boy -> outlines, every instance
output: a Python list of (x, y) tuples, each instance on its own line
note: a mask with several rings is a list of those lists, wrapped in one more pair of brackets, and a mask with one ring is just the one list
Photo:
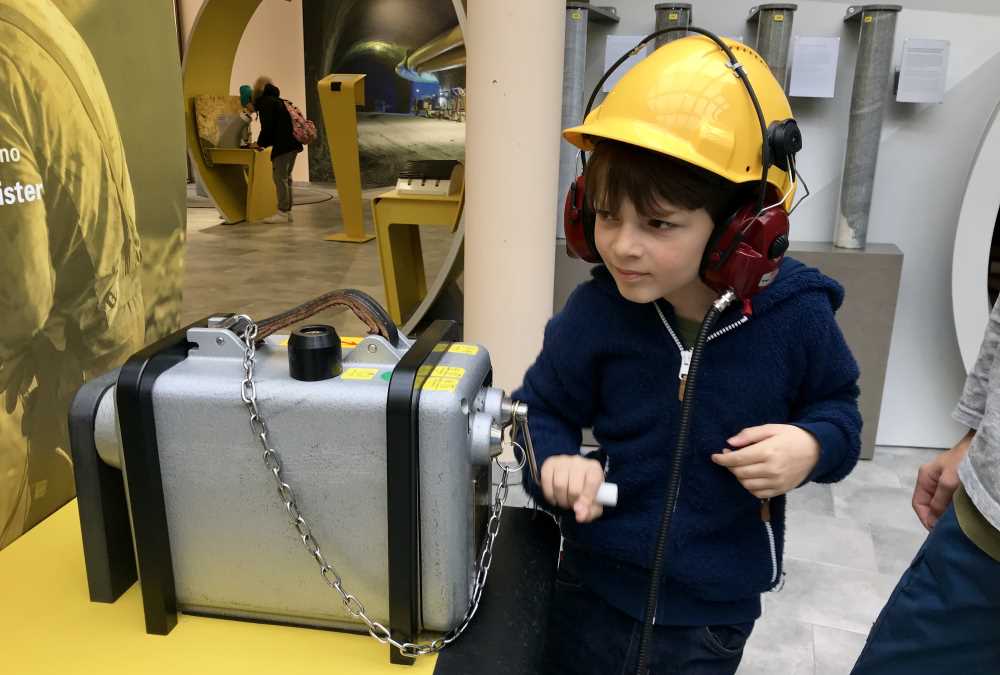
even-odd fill
[[(729, 214), (758, 195), (761, 169), (761, 136), (756, 114), (744, 87), (727, 66), (726, 54), (704, 37), (687, 37), (662, 47), (622, 77), (604, 103), (565, 137), (580, 147), (594, 148), (586, 172), (586, 194), (597, 215), (594, 240), (603, 262), (546, 327), (543, 349), (514, 397), (527, 403), (541, 484), (525, 481), (531, 494), (560, 512), (564, 547), (549, 619), (545, 673), (634, 673), (652, 557), (680, 415), (678, 372), (716, 293), (702, 281), (704, 251)], [(857, 408), (857, 366), (833, 318), (844, 294), (839, 284), (787, 258), (773, 284), (753, 298), (753, 315), (745, 318), (737, 306), (724, 313), (704, 351), (691, 430), (656, 608), (650, 672), (734, 674), (760, 608), (760, 594), (780, 583), (785, 493), (808, 481), (831, 482), (844, 478), (857, 462), (861, 421)], [(791, 117), (786, 99), (760, 58), (740, 45), (739, 53), (768, 121)], [(593, 500), (602, 480), (618, 483), (617, 507), (605, 510)], [(581, 428), (591, 427), (601, 447), (600, 457), (580, 456)], [(768, 179), (785, 194), (790, 176), (773, 168)]]

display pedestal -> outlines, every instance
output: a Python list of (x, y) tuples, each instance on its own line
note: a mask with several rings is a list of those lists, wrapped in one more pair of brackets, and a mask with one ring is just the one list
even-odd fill
[[(199, 673), (254, 675), (322, 672), (331, 675), (379, 674), (414, 675), (465, 675), (473, 671), (485, 675), (530, 675), (538, 671), (558, 547), (558, 530), (549, 516), (520, 508), (505, 508), (490, 574), (477, 617), (464, 635), (438, 656), (420, 657), (413, 666), (391, 666), (385, 647), (367, 635), (180, 614), (178, 625), (167, 636), (149, 635), (144, 630), (140, 587), (135, 583), (114, 604), (94, 603), (89, 600), (77, 505), (75, 499), (0, 552), (0, 577), (3, 597), (0, 618), (3, 673), (100, 673), (108, 675)], [(331, 604), (339, 604), (339, 597), (324, 586), (318, 576), (311, 575), (302, 582), (315, 584), (318, 593), (329, 592)]]

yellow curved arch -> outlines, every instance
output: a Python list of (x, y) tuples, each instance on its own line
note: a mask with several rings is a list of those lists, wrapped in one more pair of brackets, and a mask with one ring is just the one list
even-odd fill
[[(183, 64), (183, 91), (188, 152), (202, 179), (207, 191), (228, 222), (236, 222), (247, 219), (247, 198), (248, 184), (242, 168), (229, 165), (209, 165), (201, 151), (194, 111), (193, 99), (200, 95), (229, 95), (233, 66), (242, 35), (262, 0), (207, 0), (200, 10), (191, 32)], [(270, 175), (261, 176), (261, 183), (270, 182)], [(232, 150), (237, 153), (250, 151)]]

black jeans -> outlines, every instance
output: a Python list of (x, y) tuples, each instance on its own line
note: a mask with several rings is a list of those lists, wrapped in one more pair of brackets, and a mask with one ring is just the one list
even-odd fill
[[(581, 584), (562, 566), (557, 574), (550, 613), (545, 652), (545, 675), (633, 675), (637, 666), (642, 623), (613, 607)], [(733, 675), (739, 666), (744, 646), (755, 624), (751, 623), (720, 626), (654, 626), (649, 662), (651, 675)]]

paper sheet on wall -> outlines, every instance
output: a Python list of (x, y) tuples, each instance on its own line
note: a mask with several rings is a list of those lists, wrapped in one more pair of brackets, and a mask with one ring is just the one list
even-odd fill
[[(605, 60), (605, 72), (609, 69), (619, 58), (628, 52), (646, 36), (626, 36), (616, 35), (606, 37)], [(608, 92), (626, 72), (648, 55), (652, 42), (639, 52), (625, 61), (608, 79), (602, 87), (602, 91)]]
[(904, 42), (896, 99), (899, 102), (938, 103), (943, 102), (945, 92), (950, 42), (946, 40), (907, 38)]
[(792, 58), (789, 96), (825, 98), (834, 98), (839, 52), (840, 37), (816, 37), (794, 36), (792, 46)]

